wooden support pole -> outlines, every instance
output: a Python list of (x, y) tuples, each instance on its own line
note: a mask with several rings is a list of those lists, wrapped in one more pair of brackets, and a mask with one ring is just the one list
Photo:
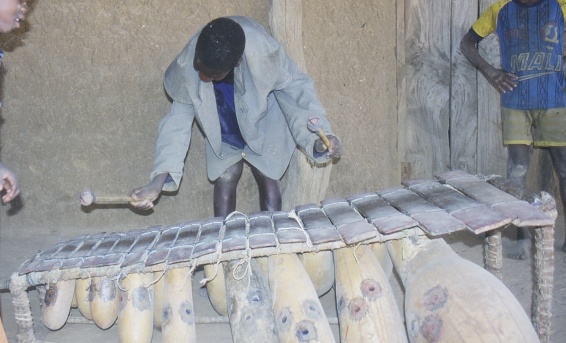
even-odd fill
[[(330, 178), (331, 168), (331, 163), (321, 166), (316, 166), (311, 164), (303, 153), (296, 149), (291, 160), (287, 175), (287, 187), (283, 195), (283, 209), (291, 209), (297, 204), (316, 203), (324, 199)], [(296, 63), (302, 71), (306, 73), (306, 65), (304, 57), (302, 34), (302, 0), (273, 0), (270, 15), (270, 26), (273, 37), (285, 47), (288, 54)]]
[(486, 232), (484, 243), (484, 260), (485, 268), (495, 276), (502, 281), (502, 245), (501, 230), (495, 230)]
[(535, 280), (536, 280), (533, 291), (532, 321), (541, 343), (549, 343), (551, 334), (550, 327), (552, 314), (551, 310), (553, 295), (554, 267), (554, 226), (548, 226), (546, 227), (539, 227), (535, 228)]

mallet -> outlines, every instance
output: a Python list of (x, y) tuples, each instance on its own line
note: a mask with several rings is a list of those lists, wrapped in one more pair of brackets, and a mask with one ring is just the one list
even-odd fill
[(325, 146), (326, 146), (327, 151), (331, 146), (330, 142), (325, 134), (322, 130), (322, 126), (320, 122), (320, 117), (318, 116), (314, 116), (310, 118), (309, 119), (307, 123), (307, 127), (309, 131), (317, 133), (317, 134), (320, 138)]
[(119, 205), (128, 204), (135, 200), (128, 196), (96, 196), (92, 190), (87, 188), (81, 192), (79, 200), (82, 206), (89, 206), (94, 203), (94, 204), (105, 205), (110, 204)]

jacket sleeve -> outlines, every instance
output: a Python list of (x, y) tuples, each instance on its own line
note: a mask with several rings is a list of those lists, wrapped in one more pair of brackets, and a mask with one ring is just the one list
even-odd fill
[(194, 114), (193, 105), (173, 101), (170, 112), (160, 121), (158, 128), (158, 133), (154, 163), (153, 169), (150, 176), (150, 180), (153, 180), (158, 174), (167, 173), (171, 176), (165, 184), (163, 188), (164, 191), (174, 191), (178, 189), (183, 175), (184, 165), (190, 142), (192, 126), (194, 119)]
[(312, 160), (321, 163), (329, 162), (325, 155), (323, 155), (315, 158), (313, 154), (314, 143), (318, 138), (317, 134), (310, 131), (307, 126), (308, 120), (315, 115), (319, 117), (323, 132), (327, 134), (332, 134), (330, 123), (327, 118), (325, 110), (318, 99), (314, 86), (313, 80), (306, 74), (300, 70), (296, 64), (286, 53), (282, 47), (279, 51), (279, 65), (280, 75), (279, 82), (274, 91), (274, 94), (287, 122), (295, 141), (304, 151), (307, 156)]

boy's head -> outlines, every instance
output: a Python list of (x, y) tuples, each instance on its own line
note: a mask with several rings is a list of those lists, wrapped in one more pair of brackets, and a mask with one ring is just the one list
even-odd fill
[(245, 35), (243, 30), (239, 24), (232, 20), (227, 18), (217, 18), (206, 25), (202, 30), (197, 41), (194, 60), (193, 62), (195, 70), (199, 71), (199, 77), (204, 81), (218, 81), (222, 79), (235, 67), (240, 63), (245, 46)]

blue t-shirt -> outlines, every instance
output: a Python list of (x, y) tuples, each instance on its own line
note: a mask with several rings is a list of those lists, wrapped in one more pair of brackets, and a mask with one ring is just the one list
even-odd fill
[(517, 1), (502, 0), (494, 4), (484, 12), (471, 28), (480, 37), (485, 37), (495, 29), (499, 38), (502, 69), (518, 76), (518, 85), (513, 91), (501, 94), (501, 105), (506, 108), (517, 109), (537, 109), (558, 108), (566, 106), (565, 84), (562, 59), (563, 51), (564, 14), (562, 9), (563, 1), (551, 0), (543, 0), (531, 5), (524, 5)]
[(234, 97), (234, 92), (233, 77), (229, 77), (234, 74), (232, 72), (225, 79), (219, 82), (213, 82), (221, 130), (221, 137), (222, 141), (235, 147), (240, 149), (244, 148), (246, 144), (241, 134), (236, 115)]
[[(222, 141), (234, 147), (241, 149), (245, 147), (246, 143), (242, 136), (237, 119), (235, 109), (233, 75), (233, 70), (225, 79), (219, 82), (213, 82), (221, 130), (221, 137)], [(325, 152), (317, 152), (313, 145), (313, 156), (317, 158), (327, 153)]]

